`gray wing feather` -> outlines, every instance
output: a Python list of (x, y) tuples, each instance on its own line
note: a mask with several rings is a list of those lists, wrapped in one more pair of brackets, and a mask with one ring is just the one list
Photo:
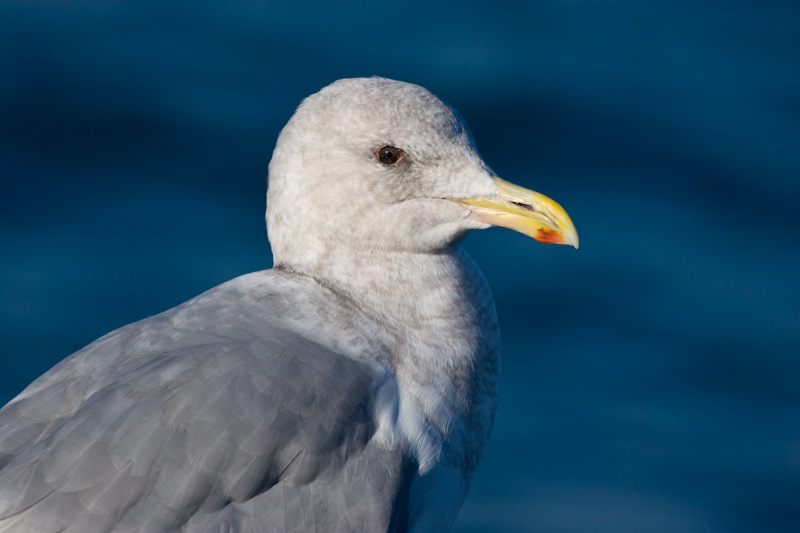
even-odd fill
[[(369, 399), (378, 378), (377, 371), (259, 318), (259, 310), (230, 303), (231, 298), (200, 298), (178, 308), (114, 332), (72, 356), (39, 379), (0, 412), (0, 459), (6, 463), (0, 473), (0, 531), (175, 531), (184, 527), (189, 531), (351, 530), (385, 528), (401, 523), (395, 499), (413, 475), (413, 466), (403, 455), (380, 449), (370, 440), (375, 431)], [(209, 312), (214, 312), (214, 324), (209, 324)]]

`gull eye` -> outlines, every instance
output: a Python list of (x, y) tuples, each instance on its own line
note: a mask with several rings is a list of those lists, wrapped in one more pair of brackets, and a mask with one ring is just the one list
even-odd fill
[(404, 152), (400, 149), (390, 145), (382, 145), (375, 152), (376, 156), (383, 165), (393, 165), (404, 159)]

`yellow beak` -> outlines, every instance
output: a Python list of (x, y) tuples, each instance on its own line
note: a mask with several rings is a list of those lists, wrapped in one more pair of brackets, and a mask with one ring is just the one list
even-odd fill
[(452, 200), (465, 206), (471, 211), (470, 218), (496, 226), (505, 227), (520, 232), (541, 242), (572, 245), (577, 249), (579, 244), (578, 234), (568, 214), (558, 203), (546, 196), (495, 177), (494, 180), (498, 189), (498, 196), (457, 199)]

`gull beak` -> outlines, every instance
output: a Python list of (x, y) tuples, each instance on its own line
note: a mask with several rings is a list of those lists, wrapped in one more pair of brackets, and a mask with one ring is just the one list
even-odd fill
[(451, 199), (471, 210), (469, 218), (496, 226), (505, 227), (524, 234), (541, 242), (571, 245), (577, 249), (579, 244), (578, 234), (568, 214), (558, 203), (546, 196), (495, 177), (494, 181), (498, 189), (498, 196)]

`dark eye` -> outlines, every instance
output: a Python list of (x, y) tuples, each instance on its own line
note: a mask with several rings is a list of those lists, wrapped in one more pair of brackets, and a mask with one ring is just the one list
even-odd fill
[(393, 165), (402, 160), (404, 156), (404, 152), (400, 149), (390, 145), (383, 145), (377, 149), (375, 153), (380, 162), (386, 165)]

